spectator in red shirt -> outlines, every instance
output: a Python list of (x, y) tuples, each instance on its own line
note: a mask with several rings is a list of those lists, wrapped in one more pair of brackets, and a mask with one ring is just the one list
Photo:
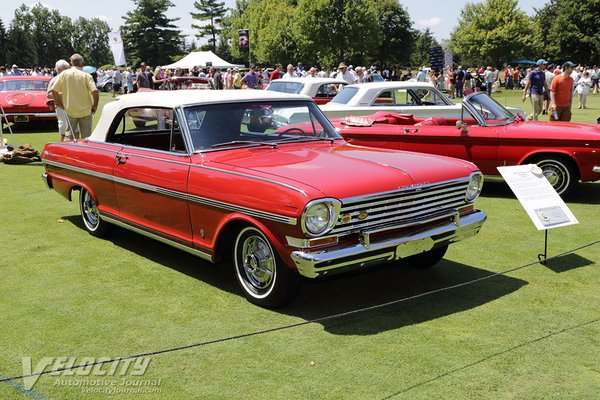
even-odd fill
[(271, 73), (268, 80), (272, 82), (273, 80), (280, 79), (282, 75), (282, 65), (279, 63), (278, 62), (275, 66), (275, 68)]
[(571, 75), (575, 66), (576, 65), (569, 61), (563, 64), (561, 74), (556, 76), (552, 81), (550, 88), (550, 105), (549, 107), (550, 121), (571, 121), (571, 109), (574, 81)]

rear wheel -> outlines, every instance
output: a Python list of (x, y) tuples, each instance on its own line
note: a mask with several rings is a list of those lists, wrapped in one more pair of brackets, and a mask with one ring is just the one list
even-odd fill
[(416, 268), (423, 269), (429, 268), (433, 266), (443, 259), (444, 256), (448, 249), (448, 245), (440, 247), (428, 251), (405, 258), (403, 262), (411, 266)]
[(572, 161), (563, 157), (549, 155), (547, 156), (539, 156), (531, 159), (531, 162), (539, 166), (542, 170), (544, 175), (559, 195), (565, 195), (574, 188), (578, 181), (578, 175), (577, 170)]
[(95, 200), (89, 191), (83, 188), (82, 187), (80, 194), (80, 210), (85, 229), (92, 235), (98, 237), (102, 237), (108, 235), (111, 225), (101, 219), (98, 210)]
[(276, 252), (267, 238), (261, 231), (254, 227), (250, 226), (244, 228), (238, 233), (233, 250), (234, 266), (237, 279), (247, 299), (251, 302), (262, 307), (273, 308), (283, 306), (295, 297), (300, 287), (300, 276), (284, 263)]

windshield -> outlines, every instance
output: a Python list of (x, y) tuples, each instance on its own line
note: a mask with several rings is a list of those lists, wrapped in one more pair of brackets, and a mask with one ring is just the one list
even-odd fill
[(47, 91), (48, 81), (42, 80), (33, 80), (4, 80), (0, 81), (0, 91)]
[(492, 126), (505, 125), (513, 122), (515, 117), (512, 113), (486, 94), (482, 93), (477, 93), (465, 99), (465, 102), (472, 107), (477, 115), (473, 115), (477, 119), (479, 118), (484, 121), (486, 126)]
[(342, 91), (335, 96), (331, 101), (331, 103), (344, 104), (348, 104), (350, 100), (351, 100), (358, 91), (359, 89), (355, 87), (345, 87)]
[(223, 149), (231, 147), (266, 145), (276, 146), (285, 142), (341, 139), (341, 137), (314, 103), (306, 101), (258, 101), (250, 103), (236, 103), (198, 106), (184, 108), (185, 122), (191, 134), (194, 151), (200, 151), (210, 149)]
[(268, 86), (267, 90), (272, 91), (287, 93), (294, 94), (299, 94), (303, 88), (304, 84), (300, 82), (278, 81), (274, 81)]

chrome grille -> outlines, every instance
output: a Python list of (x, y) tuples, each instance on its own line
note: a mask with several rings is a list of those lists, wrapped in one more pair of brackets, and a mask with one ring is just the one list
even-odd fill
[(342, 200), (342, 205), (337, 223), (331, 232), (333, 234), (345, 234), (387, 225), (392, 225), (408, 226), (417, 224), (421, 221), (429, 220), (436, 215), (447, 215), (449, 210), (453, 210), (466, 204), (465, 193), (469, 183), (469, 178), (464, 180), (452, 181), (431, 185), (405, 189), (390, 192), (378, 193), (360, 197)]

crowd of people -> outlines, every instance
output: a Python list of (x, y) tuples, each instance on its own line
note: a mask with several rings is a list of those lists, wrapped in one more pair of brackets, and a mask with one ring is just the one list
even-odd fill
[(285, 72), (279, 63), (272, 68), (258, 68), (251, 64), (247, 72), (236, 67), (223, 69), (211, 66), (205, 67), (197, 66), (185, 71), (180, 68), (170, 69), (159, 66), (153, 70), (143, 61), (136, 70), (129, 66), (122, 68), (114, 67), (106, 71), (98, 70), (90, 74), (83, 72), (83, 58), (75, 53), (69, 61), (59, 60), (53, 69), (48, 67), (20, 68), (14, 63), (10, 69), (0, 65), (0, 76), (54, 76), (48, 88), (49, 98), (55, 99), (61, 137), (66, 137), (70, 128), (76, 129), (75, 134), (85, 136), (91, 134), (91, 118), (98, 103), (98, 92), (96, 85), (98, 81), (111, 80), (113, 95), (132, 93), (144, 88), (158, 90), (168, 88), (172, 78), (189, 76), (205, 78), (216, 90), (262, 89), (268, 82), (282, 78), (333, 78), (343, 80), (349, 84), (390, 80), (428, 82), (449, 93), (452, 98), (460, 98), (476, 91), (486, 91), (489, 95), (503, 88), (507, 90), (522, 90), (522, 101), (530, 99), (534, 110), (527, 119), (538, 120), (540, 115), (548, 114), (550, 120), (570, 121), (571, 115), (572, 98), (577, 97), (579, 110), (587, 108), (586, 98), (589, 93), (599, 94), (600, 70), (598, 66), (579, 66), (569, 62), (560, 65), (550, 64), (544, 59), (538, 60), (532, 68), (507, 65), (502, 71), (492, 66), (467, 68), (450, 66), (438, 71), (425, 67), (419, 68), (415, 75), (410, 68), (386, 68), (354, 66), (341, 62), (336, 68), (316, 67), (305, 68), (302, 62), (287, 65)]

